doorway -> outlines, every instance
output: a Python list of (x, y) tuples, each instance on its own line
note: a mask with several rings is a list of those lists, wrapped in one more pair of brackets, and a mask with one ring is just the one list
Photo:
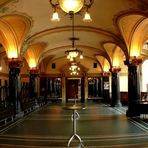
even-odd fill
[(66, 83), (66, 102), (73, 102), (75, 98), (77, 101), (81, 101), (81, 78), (67, 78)]

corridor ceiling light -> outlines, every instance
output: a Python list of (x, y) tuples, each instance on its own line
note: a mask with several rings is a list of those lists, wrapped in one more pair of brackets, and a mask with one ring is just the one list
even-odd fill
[(59, 4), (61, 8), (64, 12), (69, 13), (71, 11), (75, 13), (79, 12), (82, 8), (84, 4), (84, 0), (59, 0)]
[(74, 47), (73, 47), (70, 49), (65, 51), (66, 56), (67, 54), (67, 59), (70, 59), (68, 60), (73, 61), (79, 56), (80, 59), (83, 59), (82, 51)]
[(71, 70), (70, 74), (73, 75), (79, 75), (79, 73), (78, 73), (80, 70), (80, 68), (76, 62), (72, 62), (69, 68), (70, 72)]
[(76, 38), (74, 32), (75, 31), (74, 28), (74, 13), (72, 12), (68, 14), (71, 16), (72, 24), (72, 37), (70, 39), (72, 42), (72, 48), (68, 49), (70, 50), (65, 51), (66, 56), (67, 54), (67, 59), (69, 59), (71, 61), (75, 61), (75, 59), (79, 56), (80, 59), (83, 59), (82, 51), (76, 48), (75, 45), (75, 40), (79, 40), (79, 38)]
[(72, 75), (78, 75), (80, 74), (76, 71), (73, 71), (69, 74)]
[(59, 10), (59, 9), (66, 13), (70, 14), (71, 12), (75, 14), (80, 12), (80, 11), (84, 10), (84, 16), (83, 20), (87, 22), (93, 21), (92, 20), (90, 14), (88, 11), (88, 10), (91, 6), (93, 4), (93, 0), (49, 0), (50, 3), (54, 10), (51, 20), (53, 21), (57, 21), (56, 22), (60, 20), (57, 10)]
[(77, 64), (78, 63), (74, 62), (72, 63), (71, 64), (69, 70), (73, 71), (78, 70), (79, 72), (80, 68)]
[(93, 2), (93, 0), (49, 0), (49, 1), (51, 5), (54, 10), (51, 21), (60, 21), (60, 20), (57, 10), (61, 10), (65, 13), (67, 13), (70, 17), (72, 21), (72, 37), (70, 38), (72, 41), (72, 48), (68, 49), (70, 50), (65, 51), (66, 56), (67, 54), (67, 59), (70, 59), (68, 60), (73, 61), (79, 56), (80, 59), (83, 59), (82, 51), (76, 48), (75, 47), (75, 40), (77, 40), (77, 39), (74, 35), (74, 15), (78, 13), (82, 12), (83, 9), (85, 12), (84, 18), (82, 19), (86, 22), (88, 22), (92, 21), (92, 20), (88, 11), (91, 6), (92, 6)]

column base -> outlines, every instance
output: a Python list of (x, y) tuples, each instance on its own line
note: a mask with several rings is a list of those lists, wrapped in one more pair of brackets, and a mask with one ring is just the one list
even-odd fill
[(117, 102), (119, 103), (113, 103), (112, 102), (111, 107), (121, 107), (122, 106), (121, 102)]
[(131, 106), (130, 104), (126, 113), (126, 116), (129, 117), (136, 117), (140, 116), (140, 114), (139, 109), (137, 104), (135, 104)]

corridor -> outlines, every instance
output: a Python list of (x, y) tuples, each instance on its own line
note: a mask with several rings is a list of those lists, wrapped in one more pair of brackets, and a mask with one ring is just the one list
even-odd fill
[[(83, 110), (79, 110), (80, 117), (77, 121), (77, 134), (81, 137), (83, 141), (84, 147), (89, 148), (111, 148), (109, 147), (118, 148), (148, 148), (148, 120), (142, 117), (138, 119), (136, 118), (132, 119), (130, 118), (128, 119), (125, 114), (126, 110), (126, 107), (112, 108), (105, 104), (100, 104), (90, 103), (85, 105), (87, 109)], [(72, 126), (71, 117), (72, 111), (63, 109), (64, 105), (58, 104), (48, 104), (26, 116), (22, 119), (20, 119), (6, 127), (0, 130), (0, 147), (3, 148), (50, 148), (62, 148), (67, 147), (67, 143), (72, 133)], [(71, 143), (70, 147), (76, 147), (76, 148), (80, 147), (78, 142), (75, 140)]]

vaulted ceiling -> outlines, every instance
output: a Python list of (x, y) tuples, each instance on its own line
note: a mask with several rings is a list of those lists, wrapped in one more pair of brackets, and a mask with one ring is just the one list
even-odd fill
[[(123, 61), (131, 56), (140, 55), (146, 59), (148, 56), (148, 50), (143, 50), (143, 45), (148, 41), (148, 0), (94, 0), (93, 6), (89, 9), (93, 21), (89, 23), (83, 22), (81, 15), (75, 15), (75, 36), (79, 38), (74, 45), (83, 51), (84, 59), (79, 61), (83, 67), (87, 68), (89, 73), (95, 73), (102, 72), (106, 67), (110, 68), (110, 66), (120, 66), (124, 72), (125, 68)], [(29, 66), (32, 60), (34, 62), (34, 66), (41, 67), (42, 71), (48, 73), (50, 64), (55, 62), (59, 71), (66, 65), (68, 61), (66, 58), (65, 51), (71, 47), (71, 41), (68, 39), (72, 36), (71, 27), (71, 21), (68, 15), (61, 12), (60, 15), (61, 21), (56, 23), (50, 20), (53, 12), (53, 10), (48, 0), (0, 0), (0, 42), (3, 46), (0, 51), (2, 56), (6, 52), (7, 57), (9, 57), (9, 49), (15, 48), (17, 56), (25, 58)], [(93, 70), (93, 62), (98, 63), (98, 68)]]

